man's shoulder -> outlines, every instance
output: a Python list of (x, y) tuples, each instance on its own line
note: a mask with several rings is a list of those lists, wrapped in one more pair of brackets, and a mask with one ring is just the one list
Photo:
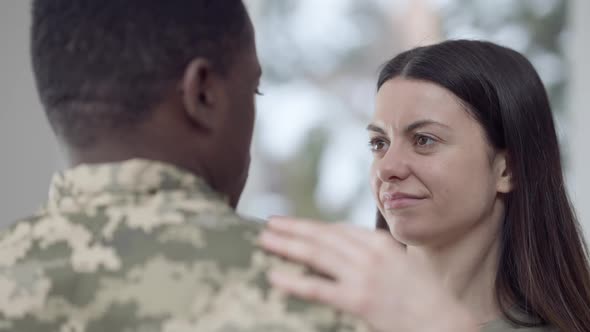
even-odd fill
[[(74, 271), (87, 273), (88, 266), (84, 267), (75, 264), (78, 258), (87, 262), (99, 257), (91, 253), (109, 252), (116, 262), (111, 262), (111, 270), (116, 270), (115, 266), (137, 265), (150, 256), (161, 256), (184, 263), (217, 261), (224, 266), (246, 267), (253, 263), (254, 254), (260, 251), (255, 242), (264, 225), (264, 221), (240, 216), (231, 209), (217, 203), (211, 204), (202, 201), (188, 202), (180, 201), (174, 204), (160, 205), (155, 208), (149, 204), (114, 204), (98, 209), (81, 209), (62, 211), (51, 211), (45, 210), (31, 217), (23, 218), (0, 230), (0, 266), (8, 267), (26, 260), (49, 260), (61, 257), (69, 259), (74, 264)], [(110, 267), (105, 261), (90, 270)]]
[[(145, 206), (110, 207), (102, 210), (74, 211), (66, 214), (44, 213), (18, 222), (2, 232), (0, 240), (0, 293), (10, 295), (8, 301), (0, 301), (0, 332), (5, 325), (11, 330), (49, 331), (74, 324), (87, 331), (100, 330), (209, 331), (342, 331), (340, 314), (330, 308), (286, 297), (270, 287), (266, 279), (267, 272), (274, 268), (293, 269), (303, 271), (302, 267), (263, 252), (256, 246), (256, 239), (263, 226), (261, 222), (239, 216), (233, 212), (200, 202), (182, 203), (166, 205), (169, 210), (156, 212)], [(40, 326), (37, 330), (29, 326)]]

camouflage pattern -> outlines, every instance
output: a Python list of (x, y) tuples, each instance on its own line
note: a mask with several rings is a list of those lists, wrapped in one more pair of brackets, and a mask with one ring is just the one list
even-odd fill
[(173, 166), (147, 160), (132, 160), (120, 163), (81, 166), (56, 175), (53, 179), (48, 203), (36, 216), (19, 221), (0, 234), (0, 331), (123, 332), (189, 331), (193, 332), (336, 331), (366, 330), (361, 325), (326, 307), (288, 298), (268, 286), (265, 274), (271, 266), (302, 270), (303, 269), (260, 251), (254, 243), (263, 224), (241, 218), (203, 180)]

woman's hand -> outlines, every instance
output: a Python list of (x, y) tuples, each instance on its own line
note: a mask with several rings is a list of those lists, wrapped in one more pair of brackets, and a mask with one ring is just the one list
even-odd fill
[(261, 234), (260, 243), (262, 247), (276, 254), (309, 266), (329, 278), (313, 275), (300, 276), (280, 271), (271, 271), (269, 276), (272, 284), (283, 291), (302, 298), (327, 304), (354, 315), (364, 320), (376, 331), (390, 332), (401, 331), (479, 331), (477, 324), (452, 296), (445, 291), (435, 278), (410, 262), (405, 252), (405, 247), (386, 232), (368, 230), (350, 225), (321, 223), (291, 218), (275, 217), (269, 221), (267, 229)]

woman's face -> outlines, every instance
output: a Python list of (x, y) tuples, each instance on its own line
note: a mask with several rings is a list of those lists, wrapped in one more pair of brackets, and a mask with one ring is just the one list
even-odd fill
[(497, 194), (509, 192), (511, 188), (504, 153), (498, 153), (489, 145), (482, 127), (451, 92), (433, 83), (402, 78), (395, 78), (384, 83), (378, 92), (374, 117), (368, 128), (373, 159), (371, 170), (372, 189), (381, 212), (385, 218), (394, 237), (401, 242), (410, 245), (442, 245), (456, 240), (482, 224), (499, 223), (503, 215), (503, 205)]

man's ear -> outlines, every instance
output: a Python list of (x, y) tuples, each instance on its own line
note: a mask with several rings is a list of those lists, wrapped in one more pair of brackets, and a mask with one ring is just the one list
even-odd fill
[(185, 70), (182, 83), (183, 98), (183, 102), (186, 114), (191, 121), (197, 126), (206, 130), (212, 130), (215, 126), (216, 118), (219, 114), (216, 111), (221, 101), (220, 90), (220, 81), (216, 74), (210, 62), (202, 58), (197, 58), (192, 60)]
[(501, 151), (496, 154), (494, 162), (494, 170), (497, 175), (497, 192), (506, 194), (512, 191), (514, 186), (513, 181), (513, 173), (509, 162), (507, 153), (505, 151)]

